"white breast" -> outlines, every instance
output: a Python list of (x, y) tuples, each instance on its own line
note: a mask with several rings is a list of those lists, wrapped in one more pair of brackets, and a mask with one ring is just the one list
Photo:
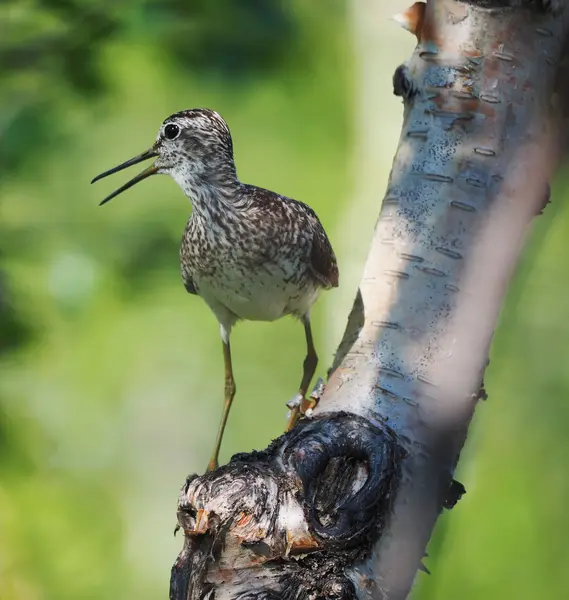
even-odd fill
[(301, 282), (292, 279), (287, 267), (282, 265), (264, 265), (246, 273), (235, 264), (225, 264), (222, 273), (216, 272), (215, 277), (201, 277), (196, 282), (199, 294), (211, 308), (221, 322), (228, 321), (228, 311), (238, 319), (261, 321), (272, 321), (289, 314), (301, 315), (307, 313), (317, 298), (319, 290), (310, 278), (302, 278)]

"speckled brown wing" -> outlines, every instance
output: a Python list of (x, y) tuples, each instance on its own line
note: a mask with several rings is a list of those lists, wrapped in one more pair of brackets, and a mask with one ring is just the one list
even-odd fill
[(338, 287), (339, 283), (339, 272), (334, 252), (328, 239), (321, 225), (314, 233), (311, 251), (311, 265), (317, 278), (323, 285), (323, 287), (328, 288)]
[[(299, 229), (304, 240), (309, 239), (311, 244), (309, 257), (312, 274), (319, 283), (326, 289), (339, 286), (339, 272), (334, 252), (323, 227), (315, 211), (305, 203), (299, 201), (256, 186), (244, 185), (249, 197), (250, 207), (256, 204), (270, 211), (271, 220), (262, 212), (263, 218), (274, 222), (277, 229), (281, 229), (285, 223), (291, 234), (295, 234), (295, 229)], [(267, 250), (274, 251), (274, 246), (269, 246)], [(279, 214), (281, 218), (274, 218), (275, 214)]]
[(325, 289), (338, 287), (339, 283), (339, 271), (335, 255), (330, 242), (321, 223), (313, 210), (305, 205), (307, 209), (306, 214), (313, 232), (310, 259), (313, 272), (316, 277)]
[(338, 287), (339, 283), (339, 271), (335, 255), (330, 242), (324, 229), (315, 211), (305, 203), (287, 198), (287, 201), (295, 205), (300, 221), (304, 221), (305, 225), (304, 229), (312, 232), (312, 236), (310, 254), (310, 264), (314, 276), (319, 281), (323, 288), (327, 289)]

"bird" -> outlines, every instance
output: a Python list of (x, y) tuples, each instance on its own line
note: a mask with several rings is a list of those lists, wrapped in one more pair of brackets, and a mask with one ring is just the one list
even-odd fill
[(195, 108), (174, 113), (164, 120), (150, 149), (95, 177), (92, 183), (154, 157), (153, 163), (101, 201), (101, 206), (141, 181), (156, 174), (170, 175), (190, 200), (191, 212), (182, 237), (179, 257), (183, 284), (188, 293), (203, 298), (219, 322), (225, 371), (224, 404), (214, 448), (207, 470), (216, 470), (223, 436), (236, 389), (231, 356), (230, 333), (238, 321), (273, 321), (290, 314), (303, 324), (306, 343), (306, 351), (298, 393), (287, 405), (291, 408), (286, 430), (292, 429), (301, 416), (301, 408), (318, 363), (311, 327), (310, 311), (322, 290), (339, 287), (339, 271), (332, 245), (316, 213), (306, 204), (263, 188), (241, 182), (237, 175), (231, 132), (226, 122), (216, 111), (206, 108)]

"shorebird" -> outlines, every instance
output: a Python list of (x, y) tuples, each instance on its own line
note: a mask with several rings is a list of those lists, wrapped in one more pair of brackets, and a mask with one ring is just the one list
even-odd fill
[(182, 238), (180, 253), (182, 279), (187, 292), (203, 298), (219, 322), (225, 368), (225, 390), (223, 410), (214, 450), (207, 470), (217, 469), (219, 452), (227, 420), (236, 389), (231, 362), (230, 335), (233, 326), (240, 320), (273, 321), (287, 315), (298, 317), (304, 327), (307, 349), (299, 392), (288, 404), (291, 409), (287, 431), (296, 423), (318, 361), (311, 330), (310, 310), (321, 290), (338, 287), (339, 275), (336, 259), (328, 238), (315, 212), (304, 203), (240, 181), (235, 168), (232, 138), (227, 124), (217, 112), (207, 109), (190, 109), (173, 114), (162, 123), (155, 142), (149, 150), (95, 177), (92, 183), (150, 158), (156, 158), (154, 163), (104, 199), (102, 205), (147, 177), (157, 174), (169, 174), (182, 189), (191, 202), (192, 210)]

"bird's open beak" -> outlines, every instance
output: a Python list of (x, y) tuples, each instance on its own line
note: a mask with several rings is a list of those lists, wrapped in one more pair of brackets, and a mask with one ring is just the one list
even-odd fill
[[(93, 179), (90, 183), (95, 183), (96, 181), (134, 165), (151, 158), (158, 156), (158, 153), (153, 147), (139, 155), (115, 167), (100, 174)], [(142, 180), (158, 172), (158, 167), (154, 164), (144, 170), (122, 186), (116, 190), (100, 202), (100, 206), (104, 204)]]

